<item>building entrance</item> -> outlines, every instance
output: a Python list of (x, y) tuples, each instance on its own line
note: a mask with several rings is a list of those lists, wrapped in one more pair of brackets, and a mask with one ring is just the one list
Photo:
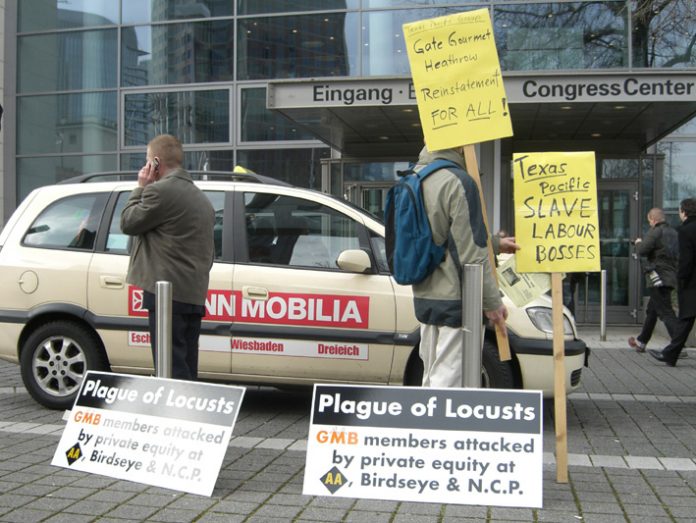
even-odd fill
[[(636, 323), (642, 299), (640, 261), (636, 255), (632, 242), (640, 233), (638, 210), (638, 183), (630, 181), (624, 182), (600, 182), (598, 188), (598, 203), (600, 239), (601, 269), (606, 270), (607, 284), (607, 323)], [(576, 320), (580, 323), (596, 323), (600, 321), (601, 278), (600, 273), (584, 273), (579, 279), (575, 311)]]

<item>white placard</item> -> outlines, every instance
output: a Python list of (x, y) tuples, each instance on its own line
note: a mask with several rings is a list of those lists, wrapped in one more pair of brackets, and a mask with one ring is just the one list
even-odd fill
[(118, 374), (89, 372), (84, 380), (53, 458), (52, 465), (207, 496), (212, 494), (244, 394), (245, 388), (212, 384)]
[(315, 385), (303, 488), (303, 494), (408, 501), (522, 507), (542, 507), (542, 445), (542, 392), (483, 389), (448, 389)]

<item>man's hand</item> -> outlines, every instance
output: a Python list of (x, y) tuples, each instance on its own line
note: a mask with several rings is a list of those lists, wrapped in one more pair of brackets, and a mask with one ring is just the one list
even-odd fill
[(154, 166), (151, 161), (147, 161), (147, 163), (141, 169), (138, 174), (138, 183), (140, 187), (144, 187), (156, 181), (156, 171)]
[(499, 326), (504, 333), (507, 334), (505, 322), (508, 316), (507, 308), (502, 304), (498, 309), (490, 311), (484, 311), (486, 318), (492, 323), (497, 326)]
[(501, 237), (499, 241), (499, 249), (501, 253), (513, 254), (522, 247), (516, 243), (514, 237), (505, 237)]

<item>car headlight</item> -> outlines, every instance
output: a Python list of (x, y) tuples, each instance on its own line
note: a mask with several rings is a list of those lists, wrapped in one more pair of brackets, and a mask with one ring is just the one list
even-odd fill
[[(546, 333), (553, 334), (553, 322), (552, 309), (547, 307), (529, 307), (526, 311), (530, 319), (536, 328)], [(563, 325), (564, 335), (573, 335), (573, 331), (571, 323), (567, 316), (563, 315)]]

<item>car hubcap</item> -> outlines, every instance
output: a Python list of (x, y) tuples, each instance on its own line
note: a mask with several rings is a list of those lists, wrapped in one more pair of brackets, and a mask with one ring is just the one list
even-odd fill
[(84, 353), (80, 346), (72, 339), (60, 335), (46, 339), (35, 352), (32, 363), (32, 370), (36, 382), (43, 392), (53, 396), (67, 396), (75, 392), (79, 387), (86, 371), (86, 361)]

